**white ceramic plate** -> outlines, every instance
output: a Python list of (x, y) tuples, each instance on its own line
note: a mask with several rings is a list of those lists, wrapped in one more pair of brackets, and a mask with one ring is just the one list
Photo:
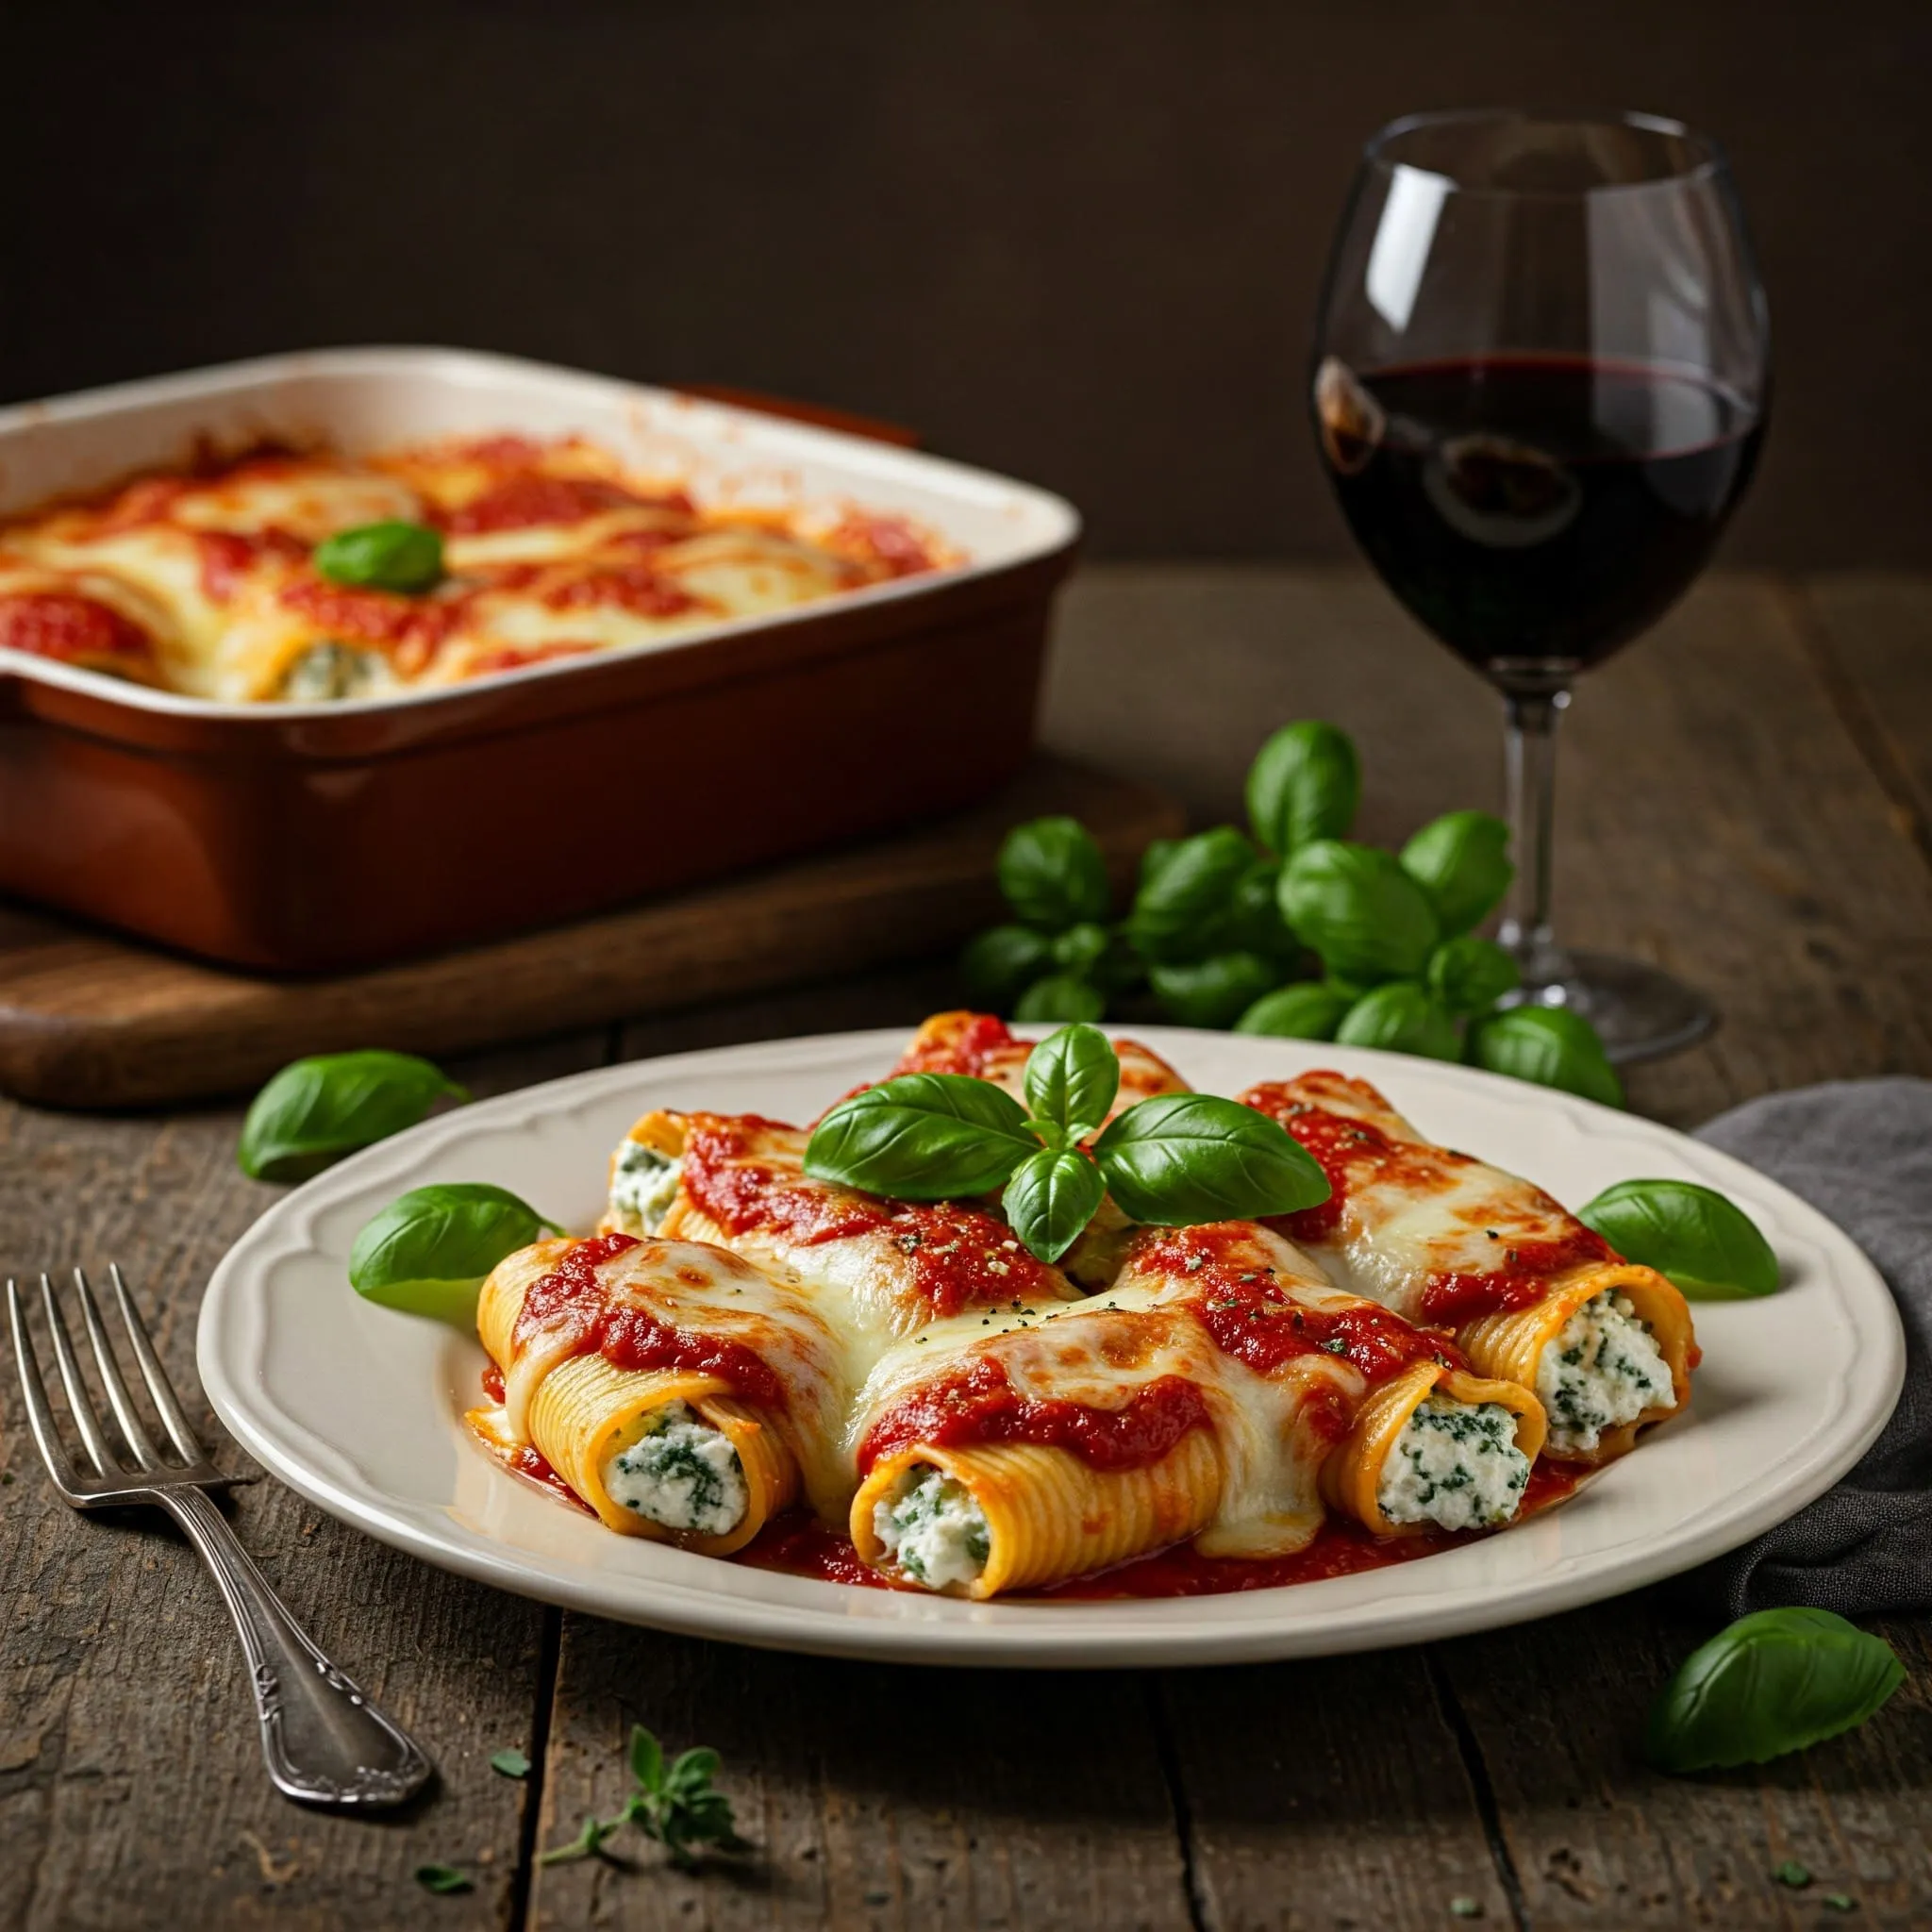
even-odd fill
[(262, 1465), (322, 1508), (423, 1558), (498, 1587), (615, 1619), (763, 1646), (927, 1663), (1058, 1667), (1232, 1662), (1371, 1648), (1517, 1622), (1630, 1590), (1737, 1546), (1815, 1497), (1857, 1460), (1890, 1415), (1903, 1379), (1903, 1332), (1885, 1284), (1843, 1233), (1788, 1191), (1729, 1158), (1656, 1124), (1539, 1088), (1442, 1063), (1360, 1050), (1172, 1029), (1134, 1029), (1201, 1089), (1234, 1094), (1255, 1080), (1333, 1064), (1374, 1080), (1425, 1133), (1531, 1177), (1572, 1205), (1625, 1176), (1685, 1176), (1724, 1190), (1752, 1212), (1777, 1250), (1788, 1284), (1775, 1298), (1696, 1308), (1704, 1357), (1692, 1407), (1560, 1507), (1494, 1537), (1395, 1568), (1284, 1589), (1173, 1601), (976, 1605), (763, 1572), (616, 1535), (502, 1472), (467, 1440), (460, 1413), (475, 1401), (484, 1355), (472, 1336), (363, 1303), (346, 1285), (346, 1257), (359, 1225), (398, 1192), (434, 1180), (498, 1182), (575, 1229), (596, 1221), (608, 1151), (638, 1114), (658, 1105), (805, 1120), (893, 1062), (903, 1033), (858, 1033), (706, 1052), (596, 1071), (457, 1109), (338, 1165), (271, 1208), (223, 1260), (204, 1300), (198, 1338), (201, 1378), (221, 1418)]

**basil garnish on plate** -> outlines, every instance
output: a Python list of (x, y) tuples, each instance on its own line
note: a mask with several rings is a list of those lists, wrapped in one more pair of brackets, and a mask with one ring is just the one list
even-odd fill
[(332, 582), (354, 588), (369, 588), (411, 594), (431, 591), (444, 575), (442, 538), (435, 529), (400, 520), (373, 523), (337, 533), (317, 546), (311, 559), (319, 574)]
[(488, 1183), (432, 1184), (405, 1193), (367, 1223), (356, 1238), (349, 1262), (350, 1284), (365, 1298), (388, 1307), (461, 1323), (474, 1323), (475, 1291), (499, 1261), (546, 1232), (560, 1235), (564, 1230), (508, 1190)]
[(382, 1050), (368, 1050), (303, 1058), (284, 1067), (263, 1087), (247, 1111), (237, 1150), (238, 1164), (253, 1178), (282, 1182), (305, 1180), (344, 1156), (419, 1123), (441, 1097), (467, 1102), (469, 1093), (425, 1058)]
[(1675, 1774), (1759, 1763), (1831, 1738), (1866, 1722), (1905, 1680), (1905, 1670), (1889, 1644), (1827, 1610), (1791, 1607), (1757, 1612), (1734, 1623), (1692, 1654), (1665, 1687), (1649, 1715), (1645, 1753), (1659, 1769)]
[(1628, 1259), (1657, 1269), (1691, 1300), (1752, 1298), (1774, 1293), (1781, 1283), (1776, 1256), (1756, 1224), (1727, 1197), (1700, 1184), (1672, 1179), (1632, 1179), (1611, 1186), (1577, 1211), (1579, 1218)]
[(804, 1170), (813, 1177), (909, 1201), (970, 1197), (1005, 1186), (1014, 1231), (1039, 1260), (1052, 1262), (1073, 1243), (1109, 1189), (1124, 1210), (1139, 1222), (1177, 1224), (1292, 1211), (1327, 1199), (1329, 1186), (1319, 1165), (1275, 1122), (1233, 1101), (1195, 1093), (1156, 1096), (1125, 1108), (1100, 1135), (1088, 1157), (1077, 1145), (1097, 1124), (1117, 1093), (1120, 1068), (1110, 1041), (1091, 1026), (1073, 1024), (1034, 1048), (1024, 1084), (1031, 1114), (1000, 1089), (967, 1076), (925, 1074), (900, 1076), (841, 1101), (822, 1119), (807, 1148)]

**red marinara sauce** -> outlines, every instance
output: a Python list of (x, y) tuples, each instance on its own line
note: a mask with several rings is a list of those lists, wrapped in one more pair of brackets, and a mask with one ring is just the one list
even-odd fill
[(756, 1116), (693, 1118), (687, 1130), (682, 1184), (695, 1207), (732, 1235), (761, 1232), (807, 1246), (866, 1235), (882, 1235), (908, 1258), (918, 1316), (922, 1324), (974, 1307), (1063, 1295), (1062, 1277), (1034, 1258), (1002, 1221), (969, 1203), (911, 1203), (877, 1198), (765, 1162), (750, 1150), (760, 1134), (791, 1131)]
[(561, 1323), (575, 1330), (577, 1353), (598, 1353), (617, 1367), (631, 1370), (675, 1370), (717, 1376), (746, 1401), (768, 1409), (785, 1407), (784, 1385), (768, 1364), (743, 1344), (674, 1326), (643, 1307), (610, 1302), (596, 1271), (601, 1264), (641, 1243), (635, 1237), (615, 1233), (572, 1242), (552, 1272), (530, 1284), (514, 1327), (514, 1341), (519, 1349), (534, 1331)]
[(458, 508), (441, 513), (438, 520), (444, 531), (453, 536), (478, 535), (542, 525), (569, 525), (614, 509), (650, 507), (691, 514), (691, 500), (680, 492), (659, 497), (643, 497), (612, 482), (595, 478), (564, 478), (525, 472), (494, 483)]
[(1351, 1169), (1391, 1158), (1396, 1151), (1389, 1138), (1374, 1126), (1278, 1094), (1263, 1087), (1246, 1097), (1246, 1103), (1274, 1119), (1314, 1158), (1330, 1184), (1329, 1199), (1313, 1207), (1269, 1221), (1294, 1241), (1318, 1244), (1334, 1239), (1347, 1208)]
[(286, 532), (272, 527), (252, 534), (197, 528), (193, 534), (198, 556), (200, 582), (206, 595), (219, 604), (228, 602), (248, 574), (266, 559), (298, 563), (309, 555), (308, 546)]
[(984, 1356), (928, 1384), (877, 1419), (859, 1446), (858, 1461), (861, 1474), (869, 1473), (882, 1458), (915, 1443), (947, 1446), (1020, 1443), (1062, 1448), (1098, 1471), (1115, 1472), (1142, 1468), (1161, 1459), (1192, 1429), (1208, 1425), (1209, 1412), (1198, 1388), (1177, 1376), (1159, 1376), (1138, 1388), (1124, 1406), (1103, 1408), (1058, 1399), (1027, 1397), (1013, 1389), (1000, 1362)]
[(1421, 1301), (1423, 1319), (1454, 1326), (1496, 1312), (1534, 1306), (1544, 1299), (1555, 1277), (1590, 1263), (1614, 1264), (1620, 1257), (1603, 1238), (1580, 1223), (1574, 1223), (1554, 1239), (1513, 1239), (1498, 1233), (1501, 1266), (1489, 1270), (1435, 1273), (1426, 1279)]
[(305, 576), (284, 586), (277, 594), (280, 605), (310, 620), (322, 635), (383, 647), (396, 653), (400, 668), (410, 671), (425, 663), (458, 622), (463, 609), (460, 599), (415, 597), (380, 590), (339, 585), (318, 576)]
[(1432, 1360), (1452, 1368), (1467, 1367), (1458, 1351), (1445, 1338), (1420, 1330), (1391, 1311), (1367, 1301), (1329, 1309), (1305, 1306), (1232, 1228), (1208, 1226), (1167, 1230), (1141, 1237), (1134, 1251), (1135, 1265), (1193, 1281), (1196, 1290), (1190, 1307), (1220, 1350), (1262, 1375), (1274, 1374), (1291, 1360), (1320, 1351), (1348, 1361), (1373, 1385), (1396, 1375), (1418, 1361)]
[(1017, 1041), (1004, 1021), (991, 1014), (966, 1015), (963, 1024), (935, 1040), (911, 1045), (887, 1077), (896, 1077), (918, 1073), (943, 1073), (981, 1078), (992, 1059), (1029, 1050), (1024, 1042)]
[(668, 618), (708, 607), (676, 581), (655, 573), (648, 564), (610, 565), (566, 580), (541, 594), (545, 608), (558, 611), (615, 608), (647, 618)]
[(114, 608), (83, 594), (64, 591), (34, 591), (0, 594), (0, 645), (56, 661), (107, 666), (120, 661), (131, 669), (152, 663), (153, 642), (140, 626)]

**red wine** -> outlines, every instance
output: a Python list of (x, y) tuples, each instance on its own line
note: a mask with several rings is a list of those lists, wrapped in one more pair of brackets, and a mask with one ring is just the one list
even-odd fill
[(1320, 445), (1354, 534), (1394, 593), (1450, 648), (1500, 681), (1571, 672), (1599, 661), (1647, 628), (1695, 577), (1750, 477), (1761, 436), (1762, 414), (1716, 385), (1674, 371), (1570, 358), (1519, 356), (1424, 362), (1356, 375), (1332, 358), (1317, 374), (1315, 406)]

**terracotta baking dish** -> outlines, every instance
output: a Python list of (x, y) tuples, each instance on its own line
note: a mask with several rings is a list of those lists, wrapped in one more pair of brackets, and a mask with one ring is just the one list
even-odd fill
[(293, 971), (339, 969), (497, 936), (947, 810), (991, 791), (1019, 768), (1030, 745), (1050, 604), (1079, 534), (1072, 507), (1046, 492), (903, 449), (677, 394), (508, 358), (440, 349), (371, 348), (289, 355), (0, 410), (0, 514), (188, 458), (200, 438), (237, 447), (266, 437), (358, 450), (461, 432), (584, 433), (649, 473), (677, 475), (700, 501), (856, 505), (913, 515), (966, 555), (965, 564), (770, 617), (693, 631), (664, 649), (560, 660), (444, 691), (339, 704), (226, 706), (158, 693), (0, 649), (0, 887), (197, 954), (245, 966)]

